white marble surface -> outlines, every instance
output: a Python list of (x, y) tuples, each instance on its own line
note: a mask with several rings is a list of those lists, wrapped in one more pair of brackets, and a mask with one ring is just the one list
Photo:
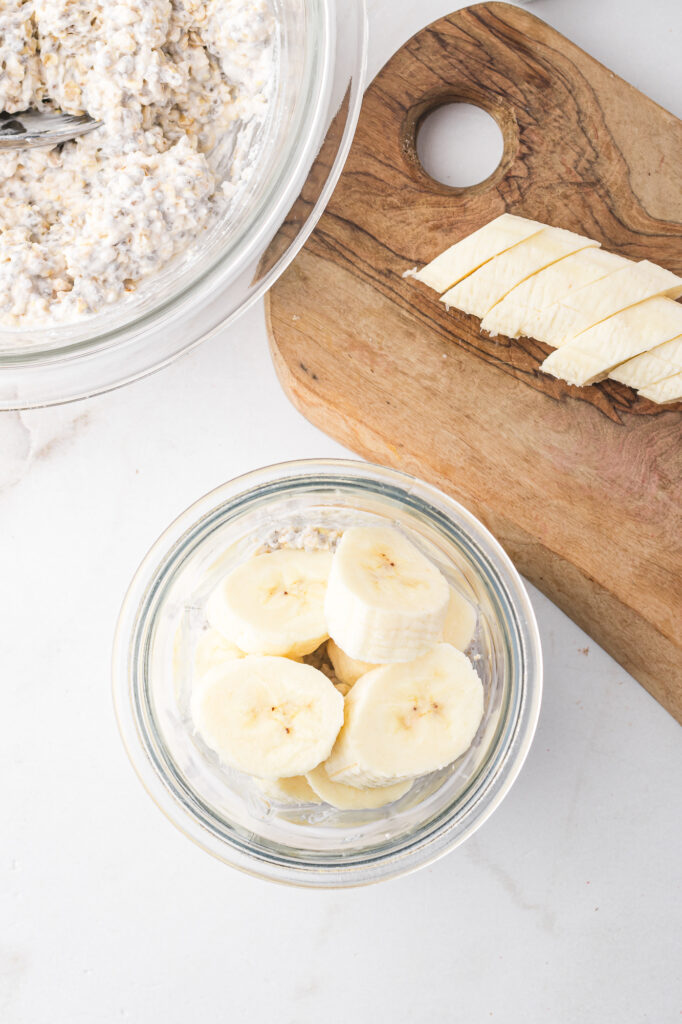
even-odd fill
[[(306, 423), (282, 396), (269, 361), (261, 307), (166, 371), (125, 390), (61, 410), (0, 416), (0, 607), (3, 701), (0, 716), (0, 1013), (1, 1024), (112, 1024), (123, 1020), (148, 1024), (205, 1021), (357, 1024), (503, 1021), (507, 1024), (671, 1022), (680, 1020), (680, 778), (682, 759), (679, 726), (617, 665), (543, 597), (533, 591), (546, 656), (546, 692), (537, 738), (521, 777), (503, 806), (469, 843), (434, 866), (405, 879), (367, 890), (322, 893), (286, 890), (238, 875), (192, 846), (153, 806), (128, 766), (114, 723), (109, 688), (110, 642), (120, 600), (141, 555), (169, 520), (199, 495), (237, 473), (280, 459), (343, 454), (343, 450)], [(670, 109), (682, 116), (682, 16), (678, 0), (645, 4), (603, 0), (537, 0), (532, 9)], [(372, 0), (372, 71), (412, 32), (451, 7), (437, 0)]]

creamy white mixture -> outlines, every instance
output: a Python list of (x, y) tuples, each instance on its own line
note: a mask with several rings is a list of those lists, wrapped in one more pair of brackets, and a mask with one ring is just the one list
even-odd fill
[(92, 313), (134, 291), (139, 281), (168, 262), (223, 212), (244, 170), (243, 154), (234, 154), (225, 180), (225, 142), (241, 125), (262, 123), (268, 107), (274, 67), (274, 20), (268, 0), (0, 0), (0, 110), (11, 112), (43, 105), (71, 113), (88, 113), (104, 122), (104, 126), (63, 147), (0, 153), (0, 324), (17, 327), (68, 322)]

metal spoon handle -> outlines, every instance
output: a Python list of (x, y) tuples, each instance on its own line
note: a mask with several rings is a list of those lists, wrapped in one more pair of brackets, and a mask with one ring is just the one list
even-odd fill
[(0, 113), (0, 151), (52, 146), (71, 140), (101, 126), (102, 122), (95, 120), (86, 114), (78, 115), (29, 110), (10, 114), (5, 112)]

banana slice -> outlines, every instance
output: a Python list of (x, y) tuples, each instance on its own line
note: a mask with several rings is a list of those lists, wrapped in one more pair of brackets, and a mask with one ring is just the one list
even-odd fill
[(587, 247), (561, 259), (528, 278), (515, 287), (487, 313), (481, 324), (481, 329), (492, 335), (503, 334), (513, 339), (527, 333), (527, 324), (532, 313), (536, 313), (562, 300), (573, 292), (624, 267), (628, 263), (625, 258), (598, 248)]
[(346, 694), (360, 677), (378, 666), (377, 664), (367, 662), (352, 658), (343, 651), (331, 638), (327, 643), (327, 652), (339, 682), (347, 687)]
[(653, 384), (675, 373), (682, 371), (682, 335), (622, 363), (610, 372), (609, 376), (613, 379), (635, 388), (642, 388)]
[(293, 776), (295, 777), (272, 780), (264, 779), (255, 779), (257, 786), (266, 796), (278, 802), (289, 804), (311, 803), (320, 804), (322, 800), (309, 784), (305, 776)]
[(443, 632), (443, 641), (452, 645), (463, 652), (472, 642), (476, 629), (478, 616), (474, 606), (452, 587)]
[(500, 254), (460, 282), (441, 297), (442, 303), (483, 318), (517, 286), (548, 266), (580, 250), (599, 246), (598, 242), (566, 230), (545, 225), (541, 231), (531, 236), (505, 252)]
[(653, 384), (640, 389), (639, 394), (655, 402), (662, 404), (682, 400), (682, 371), (674, 374)]
[[(213, 669), (228, 661), (246, 657), (247, 655), (215, 629), (210, 628), (202, 633), (195, 648), (194, 659), (193, 681), (195, 685)], [(301, 659), (291, 659), (297, 661)]]
[(577, 336), (550, 354), (540, 368), (573, 384), (584, 385), (600, 379), (620, 364), (649, 350), (674, 339), (682, 333), (682, 305), (666, 297), (654, 297), (619, 312)]
[(284, 549), (256, 556), (234, 569), (212, 593), (207, 604), (207, 616), (210, 624), (240, 649), (248, 654), (296, 657), (312, 653), (328, 636), (324, 612), (324, 599), (333, 555), (325, 551), (308, 552), (290, 549)]
[(440, 293), (444, 292), (498, 255), (517, 245), (532, 235), (540, 232), (546, 226), (541, 223), (504, 213), (470, 235), (464, 238), (438, 256), (420, 271), (414, 275), (416, 279)]
[(439, 570), (397, 529), (388, 527), (352, 527), (344, 533), (333, 558), (325, 604), (325, 610), (329, 634), (338, 646), (353, 659), (373, 663), (390, 663), (411, 660), (428, 651), (441, 636), (450, 596), (450, 588)]
[(558, 302), (530, 315), (526, 323), (526, 332), (529, 336), (558, 348), (567, 343), (573, 338), (623, 310), (652, 297), (667, 296), (674, 299), (682, 295), (682, 279), (661, 267), (648, 261), (635, 262), (627, 261), (625, 266), (604, 278), (576, 290)]
[(194, 678), (195, 682), (207, 675), (210, 671), (226, 662), (245, 657), (245, 653), (229, 641), (215, 629), (208, 629), (202, 633), (197, 643), (194, 656)]
[(352, 810), (373, 809), (381, 807), (400, 799), (412, 787), (412, 780), (401, 782), (393, 785), (370, 789), (361, 789), (332, 781), (329, 777), (323, 763), (305, 776), (310, 786), (320, 799), (334, 807), (344, 810)]
[(424, 775), (450, 764), (469, 748), (483, 716), (484, 700), (482, 683), (467, 657), (451, 645), (442, 642), (426, 655), (408, 664), (383, 666), (370, 672), (359, 679), (345, 700), (345, 722), (325, 767), (332, 781), (354, 786), (383, 786)]
[[(463, 651), (468, 647), (474, 636), (477, 623), (477, 613), (473, 605), (452, 588), (441, 639)], [(352, 658), (337, 645), (331, 638), (327, 643), (327, 652), (339, 682), (345, 688), (342, 692), (347, 693), (361, 676), (380, 666), (376, 663), (371, 663)]]
[(244, 772), (265, 779), (281, 779), (305, 774), (327, 758), (343, 722), (345, 701), (329, 680), (315, 668), (278, 657), (247, 656), (221, 665), (209, 673), (191, 695), (191, 712), (195, 727), (204, 741), (223, 761)]

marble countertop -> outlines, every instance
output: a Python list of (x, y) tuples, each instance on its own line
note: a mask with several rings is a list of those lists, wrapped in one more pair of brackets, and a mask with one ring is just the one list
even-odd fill
[[(113, 717), (109, 678), (112, 633), (123, 593), (142, 555), (168, 522), (200, 495), (238, 473), (284, 459), (348, 454), (305, 421), (284, 398), (270, 362), (260, 306), (172, 367), (126, 389), (62, 409), (0, 414), (0, 606), (3, 701), (0, 723), (0, 1017), (3, 1024), (158, 1024), (213, 1021), (347, 1024), (502, 1021), (506, 1024), (674, 1022), (682, 1012), (679, 972), (682, 743), (678, 725), (634, 680), (544, 597), (530, 588), (544, 643), (547, 681), (538, 732), (526, 765), (505, 803), (468, 843), (433, 866), (383, 886), (338, 893), (283, 889), (233, 872), (196, 848), (164, 819), (143, 791), (126, 760)], [(682, 13), (677, 0), (645, 4), (613, 0), (536, 0), (531, 9), (666, 107), (682, 117)], [(413, 32), (453, 7), (437, 0), (371, 0), (371, 74)]]

